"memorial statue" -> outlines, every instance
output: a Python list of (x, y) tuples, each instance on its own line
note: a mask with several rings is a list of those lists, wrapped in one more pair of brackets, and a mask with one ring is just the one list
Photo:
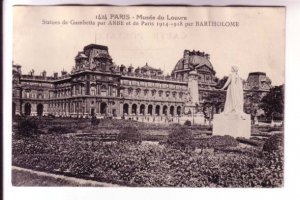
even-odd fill
[(232, 67), (231, 72), (224, 86), (221, 90), (227, 89), (226, 99), (224, 108), (224, 112), (214, 115), (213, 124), (213, 135), (229, 135), (235, 137), (241, 137), (250, 138), (251, 134), (251, 124), (250, 115), (243, 112), (243, 105), (244, 101), (243, 96), (243, 86), (242, 79), (238, 75), (238, 67)]
[(223, 89), (227, 88), (226, 98), (224, 110), (224, 114), (234, 113), (239, 114), (242, 116), (244, 115), (243, 108), (243, 101), (244, 103), (243, 94), (243, 86), (242, 79), (239, 77), (238, 72), (238, 68), (236, 67), (232, 67), (231, 72), (232, 72), (229, 76), (226, 83), (225, 84), (221, 90), (225, 90)]

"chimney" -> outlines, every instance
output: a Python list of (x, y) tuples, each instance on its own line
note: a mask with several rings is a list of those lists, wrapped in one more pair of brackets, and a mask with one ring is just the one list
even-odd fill
[(134, 68), (130, 65), (128, 68), (128, 72), (131, 73), (132, 73), (133, 69)]
[(54, 74), (54, 78), (57, 79), (58, 77), (58, 73), (56, 71)]
[(30, 76), (34, 76), (34, 70), (33, 69), (29, 72), (30, 74)]
[(205, 57), (208, 59), (210, 59), (210, 54), (205, 54)]
[(64, 76), (68, 75), (67, 74), (67, 72), (63, 70), (62, 72), (61, 70), (61, 75)]
[(45, 79), (46, 75), (46, 71), (44, 70), (42, 73), (42, 77), (44, 77)]
[(189, 62), (188, 59), (190, 52), (189, 50), (184, 50), (183, 64), (184, 68), (185, 69), (189, 68), (188, 67)]
[(121, 72), (123, 73), (124, 72), (125, 74), (126, 70), (126, 66), (122, 65), (121, 64), (120, 71)]

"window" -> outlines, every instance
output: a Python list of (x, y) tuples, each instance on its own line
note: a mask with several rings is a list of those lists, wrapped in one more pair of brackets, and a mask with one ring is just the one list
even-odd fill
[(170, 93), (168, 90), (166, 93), (166, 97), (169, 97)]
[(101, 90), (106, 90), (106, 88), (107, 90), (106, 85), (102, 85), (101, 88)]
[(137, 89), (136, 90), (136, 95), (139, 95), (141, 90), (139, 88)]
[(30, 98), (30, 92), (28, 91), (25, 92), (25, 97), (28, 98)]
[(93, 88), (95, 87), (91, 88), (91, 95), (94, 96), (95, 96), (95, 88)]
[(147, 96), (148, 94), (148, 90), (146, 90), (148, 89), (144, 90), (144, 95)]
[(163, 91), (159, 91), (159, 97), (162, 97)]
[(152, 90), (151, 92), (153, 97), (154, 95), (155, 97), (156, 91), (156, 90)]
[(176, 99), (176, 94), (178, 93), (174, 92), (172, 94), (174, 99), (175, 97)]
[(132, 93), (133, 88), (132, 90), (132, 88), (128, 88), (128, 94), (131, 95)]
[(179, 98), (182, 99), (183, 93), (181, 91), (179, 94)]

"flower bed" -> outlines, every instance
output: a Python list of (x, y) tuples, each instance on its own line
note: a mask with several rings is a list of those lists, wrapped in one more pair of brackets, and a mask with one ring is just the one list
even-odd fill
[(248, 155), (237, 150), (233, 151), (181, 151), (163, 145), (118, 143), (114, 142), (106, 143), (96, 139), (90, 140), (77, 140), (71, 135), (41, 135), (36, 138), (13, 138), (13, 165), (44, 171), (89, 179), (114, 183), (130, 186), (166, 186), (189, 187), (277, 187), (282, 186), (283, 178), (283, 158), (282, 154), (274, 153), (265, 153), (261, 155)]

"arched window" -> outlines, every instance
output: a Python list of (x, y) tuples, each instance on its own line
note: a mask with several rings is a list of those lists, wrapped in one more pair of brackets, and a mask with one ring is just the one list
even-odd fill
[(129, 110), (128, 112), (129, 108), (129, 106), (126, 102), (123, 106), (123, 114), (124, 114), (128, 115), (129, 113), (128, 114)]
[(156, 105), (155, 109), (155, 113), (156, 115), (160, 115), (160, 106), (158, 105)]
[(149, 105), (148, 108), (148, 114), (151, 115), (153, 114), (153, 110), (152, 112), (153, 109), (153, 106), (151, 105)]
[(107, 112), (107, 104), (104, 102), (103, 101), (100, 105), (100, 113), (102, 114), (106, 114)]
[(145, 115), (145, 105), (143, 103), (140, 107), (140, 114)]
[(26, 103), (25, 106), (25, 115), (29, 116), (31, 113), (31, 104), (30, 103)]
[(168, 106), (167, 108), (166, 104), (164, 107), (163, 105), (163, 114), (166, 115), (167, 115)]
[(38, 116), (42, 116), (43, 114), (43, 105), (42, 104), (38, 104), (37, 107), (37, 114)]
[(138, 105), (134, 104), (132, 106), (132, 114), (136, 115), (137, 113), (137, 106)]
[(181, 107), (179, 105), (177, 108), (177, 114), (178, 116), (181, 115)]
[(170, 115), (173, 116), (174, 116), (174, 106), (171, 106), (170, 109)]

